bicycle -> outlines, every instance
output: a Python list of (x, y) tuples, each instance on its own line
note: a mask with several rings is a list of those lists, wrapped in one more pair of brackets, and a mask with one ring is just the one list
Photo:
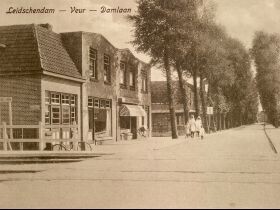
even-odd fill
[[(85, 149), (84, 151), (92, 151), (92, 148), (90, 144), (86, 142), (81, 142), (82, 141), (78, 142), (77, 146), (74, 149), (74, 143), (72, 142), (61, 142), (57, 144), (52, 145), (52, 151), (83, 151), (82, 148), (82, 144), (84, 143), (85, 145)], [(70, 143), (68, 144), (65, 143)]]
[(147, 129), (144, 127), (140, 127), (138, 130), (138, 134), (141, 136), (146, 138), (147, 136)]

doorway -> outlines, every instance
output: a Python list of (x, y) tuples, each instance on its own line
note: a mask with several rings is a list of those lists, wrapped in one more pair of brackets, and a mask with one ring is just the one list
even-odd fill
[(137, 117), (130, 117), (131, 123), (131, 132), (133, 135), (133, 139), (137, 139)]

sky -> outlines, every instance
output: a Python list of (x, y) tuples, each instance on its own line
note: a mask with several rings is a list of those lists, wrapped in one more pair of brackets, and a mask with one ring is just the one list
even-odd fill
[[(33, 23), (51, 23), (55, 32), (84, 31), (99, 33), (103, 34), (116, 48), (128, 48), (139, 58), (148, 63), (150, 59), (147, 55), (136, 52), (130, 43), (133, 39), (133, 27), (126, 19), (124, 14), (100, 14), (101, 5), (107, 8), (131, 8), (134, 13), (136, 9), (136, 0), (45, 0), (0, 0), (0, 25), (28, 24)], [(270, 33), (280, 33), (280, 0), (213, 0), (217, 6), (217, 11), (216, 20), (219, 24), (224, 25), (229, 35), (240, 40), (248, 48), (250, 48), (255, 31), (259, 30), (263, 30)], [(43, 7), (56, 9), (55, 14), (5, 14), (10, 7), (21, 8), (19, 7), (38, 9)], [(86, 12), (83, 14), (70, 14), (70, 7), (98, 10), (95, 12)], [(152, 71), (152, 80), (165, 80), (159, 71)], [(56, 12), (59, 10), (66, 10), (66, 12)]]

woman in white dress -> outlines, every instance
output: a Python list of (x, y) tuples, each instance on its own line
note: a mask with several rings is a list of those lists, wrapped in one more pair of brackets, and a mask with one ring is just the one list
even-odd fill
[(202, 117), (198, 116), (195, 122), (196, 127), (196, 131), (198, 138), (200, 135), (200, 131), (202, 124), (201, 118)]
[(190, 122), (189, 120), (191, 135), (191, 137), (194, 138), (194, 136), (196, 129), (196, 123), (195, 119), (193, 115), (191, 115)]

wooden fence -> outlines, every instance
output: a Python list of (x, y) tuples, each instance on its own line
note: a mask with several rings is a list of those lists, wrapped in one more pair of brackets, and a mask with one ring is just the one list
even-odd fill
[(81, 141), (79, 136), (78, 127), (77, 125), (43, 125), (40, 121), (38, 125), (7, 125), (4, 121), (0, 126), (0, 142), (2, 145), (4, 151), (13, 150), (12, 145), (14, 143), (19, 143), (19, 150), (23, 150), (23, 143), (39, 143), (39, 150), (44, 150), (45, 143), (66, 142), (77, 142)]

